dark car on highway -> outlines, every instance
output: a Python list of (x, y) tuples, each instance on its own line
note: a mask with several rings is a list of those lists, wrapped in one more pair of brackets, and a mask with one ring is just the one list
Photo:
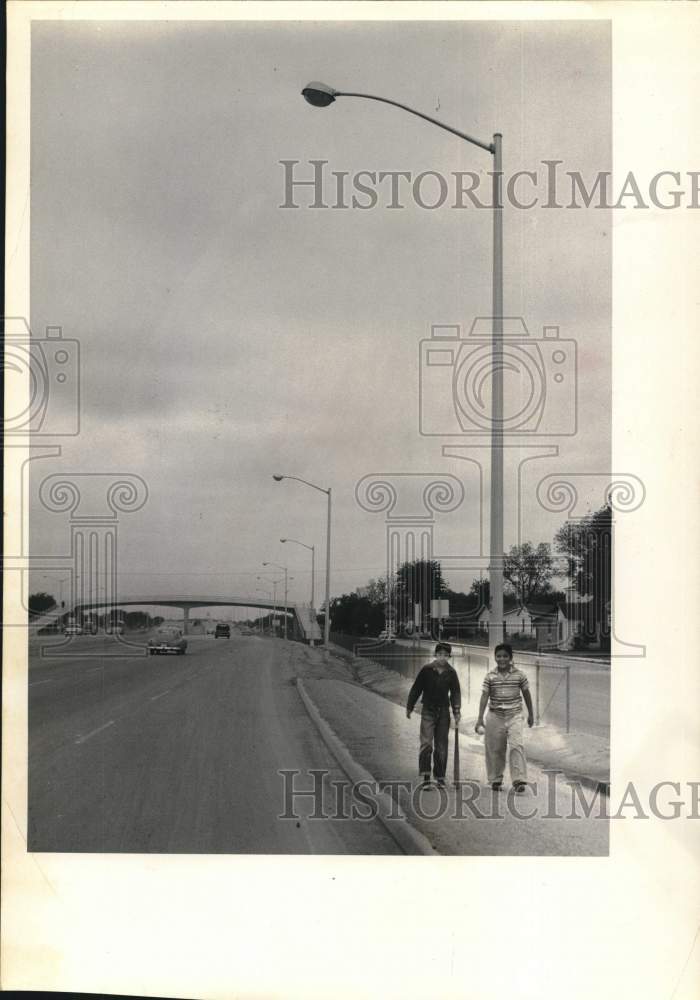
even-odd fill
[(215, 638), (223, 637), (230, 638), (230, 625), (226, 624), (217, 624), (215, 631)]
[(187, 648), (187, 641), (180, 629), (164, 627), (158, 629), (154, 636), (148, 640), (148, 649), (149, 655), (173, 653), (177, 655), (184, 655)]

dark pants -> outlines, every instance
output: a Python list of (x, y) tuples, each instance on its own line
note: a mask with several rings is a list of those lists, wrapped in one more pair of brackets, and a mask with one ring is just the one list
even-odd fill
[(439, 778), (445, 778), (448, 752), (448, 742), (450, 726), (450, 711), (448, 706), (435, 709), (422, 706), (420, 735), (419, 770), (421, 774), (430, 774), (431, 768), (431, 758), (434, 748), (434, 777)]

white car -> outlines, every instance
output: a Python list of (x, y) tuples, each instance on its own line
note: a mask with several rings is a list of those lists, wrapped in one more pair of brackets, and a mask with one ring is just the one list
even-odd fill
[(74, 623), (69, 623), (64, 628), (64, 635), (83, 635), (83, 628), (81, 625)]
[(393, 643), (396, 639), (396, 634), (390, 630), (384, 629), (379, 633), (378, 638), (380, 640), (389, 642)]

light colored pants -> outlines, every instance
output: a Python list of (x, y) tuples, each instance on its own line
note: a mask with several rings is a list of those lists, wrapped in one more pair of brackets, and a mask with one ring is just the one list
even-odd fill
[(513, 783), (527, 781), (527, 765), (523, 741), (523, 717), (521, 713), (508, 716), (490, 711), (485, 718), (485, 748), (487, 779), (489, 783), (503, 782), (507, 747), (509, 751), (510, 778)]

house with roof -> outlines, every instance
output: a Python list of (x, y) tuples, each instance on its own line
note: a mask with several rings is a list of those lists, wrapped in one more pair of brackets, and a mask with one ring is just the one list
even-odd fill
[[(566, 600), (555, 604), (516, 603), (511, 595), (506, 595), (503, 619), (507, 639), (536, 636), (538, 650), (569, 650), (588, 647), (594, 650), (603, 650), (609, 648), (611, 624), (610, 601), (601, 611), (597, 611), (592, 596), (580, 596), (572, 585), (566, 589)], [(483, 633), (489, 632), (490, 609), (484, 607), (477, 616), (478, 629)]]
[(548, 608), (543, 608), (532, 616), (532, 630), (537, 636), (537, 650), (568, 650), (574, 648), (576, 637), (581, 633), (584, 619), (583, 605), (579, 602), (573, 601), (567, 601)]
[[(506, 636), (530, 636), (539, 635), (537, 628), (547, 623), (555, 624), (557, 616), (557, 610), (554, 604), (536, 604), (516, 604), (504, 610), (503, 619)], [(490, 616), (489, 608), (483, 608), (478, 618), (479, 626), (483, 632), (488, 631)]]
[(554, 617), (548, 616), (536, 621), (537, 641), (538, 649), (571, 650), (582, 644), (594, 648), (601, 648), (603, 624), (595, 622), (593, 603), (589, 597), (577, 600), (567, 600), (557, 605)]

